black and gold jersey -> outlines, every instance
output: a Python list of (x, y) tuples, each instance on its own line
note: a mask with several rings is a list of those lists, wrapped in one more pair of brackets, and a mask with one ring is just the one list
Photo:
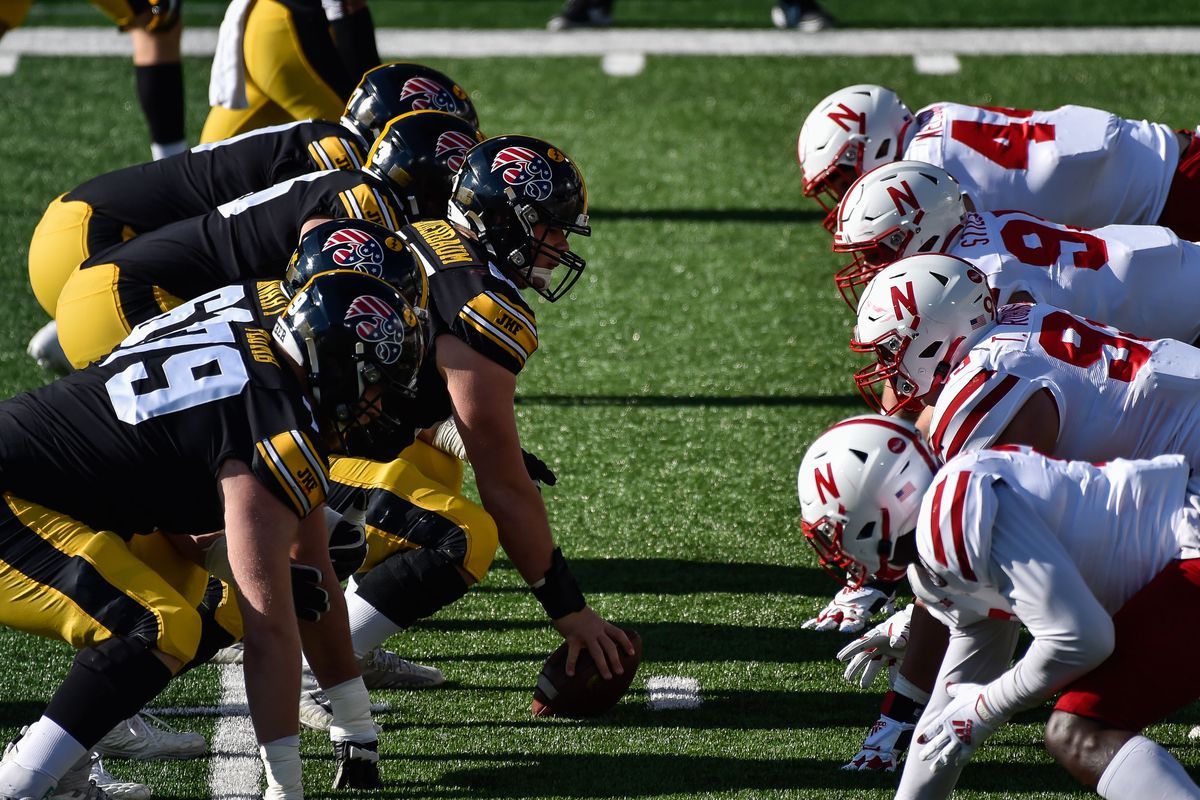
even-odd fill
[(265, 486), (301, 518), (319, 506), (328, 492), (327, 454), (305, 391), (290, 367), (276, 356), (269, 330), (282, 307), (278, 283), (226, 285), (139, 326), (104, 361), (0, 404), (0, 488), (73, 517), (96, 529), (113, 531), (125, 537), (158, 529), (170, 533), (202, 533), (220, 530), (225, 523), (217, 476), (224, 462), (233, 459), (246, 463)]
[(354, 170), (332, 170), (305, 174), (223, 205), (203, 215), (179, 221), (92, 256), (80, 269), (102, 264), (116, 264), (120, 283), (126, 286), (155, 286), (178, 298), (189, 299), (221, 286), (257, 278), (282, 278), (299, 239), (300, 230), (305, 221), (315, 216), (363, 218), (395, 230), (404, 223), (398, 203), (382, 181), (367, 173)]
[(63, 200), (86, 202), (95, 216), (119, 223), (140, 235), (176, 221), (203, 215), (225, 203), (310, 172), (336, 169), (357, 170), (363, 166), (368, 145), (355, 133), (337, 123), (320, 120), (307, 120), (263, 128), (210, 144), (201, 145), (174, 156), (109, 172), (87, 181), (68, 193)]

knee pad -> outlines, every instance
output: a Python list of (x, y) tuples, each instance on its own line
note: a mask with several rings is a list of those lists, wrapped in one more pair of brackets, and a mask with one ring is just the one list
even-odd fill
[(468, 589), (468, 585), (460, 573), (458, 563), (439, 551), (421, 548), (395, 553), (358, 579), (357, 594), (398, 626), (408, 628), (414, 621), (428, 616), (462, 597)]

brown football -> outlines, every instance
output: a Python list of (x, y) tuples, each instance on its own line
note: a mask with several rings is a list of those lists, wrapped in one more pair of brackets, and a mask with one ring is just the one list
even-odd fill
[(541, 669), (533, 695), (532, 712), (534, 716), (556, 716), (574, 718), (588, 718), (598, 716), (613, 708), (631, 685), (642, 657), (642, 639), (635, 631), (624, 629), (634, 647), (634, 655), (628, 655), (622, 648), (618, 648), (624, 670), (622, 675), (614, 674), (608, 681), (602, 677), (589, 653), (584, 649), (578, 657), (574, 677), (568, 677), (565, 670), (568, 647), (565, 642), (549, 656)]

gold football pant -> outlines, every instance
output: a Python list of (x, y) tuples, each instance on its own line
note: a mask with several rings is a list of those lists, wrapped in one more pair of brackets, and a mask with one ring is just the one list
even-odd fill
[(296, 16), (290, 9), (274, 0), (257, 0), (247, 15), (243, 49), (247, 108), (235, 109), (213, 106), (202, 130), (201, 143), (214, 142), (270, 125), (308, 118), (335, 120), (340, 117), (353, 85), (333, 49), (326, 21), (319, 9), (311, 16)]
[(182, 300), (155, 286), (122, 280), (119, 263), (105, 263), (75, 270), (65, 284), (58, 302), (55, 317), (58, 323), (58, 339), (73, 366), (80, 369), (106, 356), (138, 324), (182, 304)]
[(392, 462), (384, 463), (352, 458), (334, 458), (331, 463), (331, 482), (336, 488), (365, 489), (368, 493), (367, 557), (359, 572), (367, 572), (394, 554), (422, 547), (435, 547), (448, 554), (456, 564), (476, 582), (484, 578), (493, 561), (498, 543), (495, 521), (483, 508), (462, 496), (462, 465), (458, 460), (422, 442), (415, 442)]
[[(63, 514), (5, 493), (0, 508), (0, 625), (67, 642), (77, 649), (92, 647), (114, 636), (134, 638), (186, 664), (193, 656), (200, 640), (201, 624), (196, 607), (202, 598), (204, 583), (198, 583), (200, 592), (188, 597), (159, 572), (135, 554), (129, 545), (114, 533), (95, 530)], [(159, 552), (153, 556), (162, 568), (181, 557)], [(188, 582), (184, 590), (195, 589)]]
[[(0, 35), (9, 30), (19, 27), (25, 19), (32, 5), (33, 0), (0, 0)], [(137, 14), (127, 0), (90, 0), (91, 4), (101, 11), (122, 29), (130, 25)]]
[(88, 203), (76, 200), (66, 202), (65, 195), (61, 195), (49, 205), (35, 229), (29, 248), (28, 265), (30, 283), (37, 300), (49, 316), (55, 317), (57, 303), (65, 284), (72, 273), (93, 255), (132, 238), (135, 234), (131, 228), (96, 213)]

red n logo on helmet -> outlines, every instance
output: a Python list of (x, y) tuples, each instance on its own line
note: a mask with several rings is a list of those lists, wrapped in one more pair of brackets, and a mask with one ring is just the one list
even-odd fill
[(820, 500), (823, 503), (828, 502), (826, 495), (826, 490), (834, 498), (839, 498), (840, 494), (837, 488), (832, 472), (832, 463), (825, 463), (825, 473), (823, 474), (819, 466), (814, 468), (814, 479)]
[(855, 112), (843, 104), (839, 103), (838, 109), (827, 111), (827, 115), (830, 120), (848, 132), (852, 131), (850, 123), (854, 124), (860, 133), (865, 132), (865, 113), (861, 112)]
[(903, 188), (903, 191), (893, 186), (887, 186), (886, 189), (896, 208), (898, 214), (903, 215), (907, 213), (906, 205), (915, 211), (920, 211), (921, 207), (913, 191), (907, 182), (901, 179), (900, 184)]
[(915, 299), (915, 293), (912, 281), (907, 281), (902, 292), (899, 286), (893, 284), (890, 288), (891, 298), (895, 315), (898, 321), (903, 319), (901, 308), (902, 306), (913, 317), (917, 317), (917, 305)]

